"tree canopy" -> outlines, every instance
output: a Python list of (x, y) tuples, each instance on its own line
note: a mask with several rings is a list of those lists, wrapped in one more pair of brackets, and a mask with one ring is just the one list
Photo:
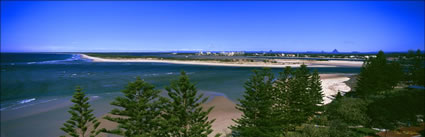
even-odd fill
[(310, 72), (306, 65), (300, 65), (302, 66), (294, 71), (289, 67), (285, 68), (279, 75), (277, 79), (274, 78), (274, 74), (268, 69), (264, 69), (260, 71), (255, 70), (254, 73), (244, 86), (245, 90), (244, 98), (239, 100), (240, 104), (237, 105), (237, 109), (243, 112), (242, 118), (235, 120), (237, 124), (231, 127), (235, 134), (242, 136), (282, 136), (286, 134), (286, 132), (295, 130), (295, 127), (300, 125), (306, 122), (318, 112), (320, 111), (323, 99), (320, 77), (317, 71)]
[(167, 100), (159, 95), (160, 91), (156, 90), (154, 86), (144, 81), (138, 77), (134, 82), (130, 82), (122, 92), (124, 93), (124, 97), (118, 97), (110, 104), (119, 107), (114, 109), (110, 112), (113, 116), (106, 116), (105, 119), (115, 122), (119, 124), (118, 129), (110, 130), (104, 130), (105, 132), (115, 134), (122, 135), (130, 137), (137, 136), (161, 136), (166, 135), (162, 129), (163, 125), (166, 125), (166, 121), (162, 118), (161, 114), (164, 110), (165, 105)]
[(231, 129), (237, 134), (244, 137), (263, 137), (270, 136), (268, 137), (279, 136), (280, 132), (279, 131), (279, 125), (275, 122), (280, 117), (273, 116), (272, 110), (273, 112), (272, 106), (274, 105), (273, 94), (273, 83), (274, 77), (270, 70), (271, 69), (264, 69), (261, 71), (254, 70), (254, 75), (246, 82), (244, 86), (245, 88), (244, 99), (240, 99), (240, 104), (237, 104), (237, 109), (243, 112), (241, 119), (234, 120), (237, 124), (236, 126), (232, 126)]
[[(88, 136), (93, 137), (99, 134), (101, 130), (97, 130), (97, 129), (100, 124), (100, 123), (93, 114), (93, 109), (90, 109), (89, 98), (85, 96), (85, 95), (81, 88), (77, 87), (75, 92), (71, 101), (75, 104), (74, 105), (70, 107), (69, 113), (71, 114), (71, 118), (63, 124), (65, 126), (61, 128), (61, 129), (69, 135), (73, 137), (83, 137)], [(87, 132), (89, 127), (90, 129), (91, 127), (91, 132)]]
[(371, 58), (365, 61), (358, 76), (357, 83), (357, 87), (355, 88), (356, 92), (359, 96), (366, 97), (372, 95), (376, 95), (384, 93), (384, 91), (392, 90), (403, 78), (403, 72), (401, 67), (399, 63), (395, 61), (391, 62), (388, 62), (383, 51), (379, 51), (376, 58)]
[(189, 78), (183, 70), (180, 76), (178, 79), (171, 82), (170, 86), (166, 87), (170, 101), (165, 110), (164, 116), (168, 122), (167, 129), (168, 135), (174, 137), (206, 137), (212, 132), (211, 125), (215, 120), (208, 120), (208, 114), (212, 111), (212, 107), (205, 110), (202, 108), (201, 104), (205, 103), (208, 99), (208, 97), (203, 97), (203, 94), (198, 94), (198, 91), (194, 84), (190, 82)]

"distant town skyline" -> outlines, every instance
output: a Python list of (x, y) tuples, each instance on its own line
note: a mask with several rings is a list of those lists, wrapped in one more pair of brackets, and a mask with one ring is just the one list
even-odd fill
[(424, 1), (279, 1), (134, 1), (1, 1), (1, 52), (130, 52), (193, 51), (260, 51), (321, 52), (332, 52), (335, 48), (340, 52), (375, 52), (381, 50), (391, 52), (404, 52), (408, 50), (424, 49), (424, 17)]

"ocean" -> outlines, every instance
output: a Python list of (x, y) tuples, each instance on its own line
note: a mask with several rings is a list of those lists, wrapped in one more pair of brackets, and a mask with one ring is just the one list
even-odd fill
[[(242, 97), (244, 89), (243, 84), (250, 76), (253, 69), (261, 69), (252, 67), (233, 67), (211, 66), (192, 65), (157, 63), (116, 63), (94, 62), (81, 58), (78, 54), (64, 53), (1, 53), (1, 96), (0, 100), (1, 104), (0, 110), (1, 118), (1, 137), (23, 137), (28, 136), (37, 137), (58, 136), (64, 133), (59, 129), (62, 125), (69, 117), (67, 110), (71, 104), (70, 99), (76, 86), (80, 86), (90, 98), (90, 102), (95, 110), (94, 112), (97, 117), (108, 112), (112, 107), (109, 103), (117, 96), (121, 96), (120, 90), (124, 88), (128, 82), (132, 81), (139, 77), (156, 86), (159, 89), (163, 91), (165, 86), (169, 85), (171, 80), (178, 78), (180, 71), (186, 71), (192, 82), (196, 83), (198, 90), (208, 96), (219, 94), (227, 97), (233, 101), (237, 102), (237, 99)], [(316, 69), (321, 73), (358, 73), (361, 68), (353, 67), (336, 67), (332, 68), (309, 68)], [(283, 68), (273, 68), (273, 72), (277, 74)], [(152, 53), (136, 53), (141, 55), (146, 54), (150, 56), (156, 54)]]

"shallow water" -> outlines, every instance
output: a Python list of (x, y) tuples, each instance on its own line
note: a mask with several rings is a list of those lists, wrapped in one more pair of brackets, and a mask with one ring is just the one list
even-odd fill
[[(207, 95), (222, 94), (234, 101), (241, 97), (244, 90), (243, 83), (249, 78), (252, 70), (257, 68), (241, 67), (229, 67), (188, 65), (157, 63), (110, 63), (92, 62), (88, 60), (81, 59), (78, 54), (53, 54), (1, 53), (1, 106), (0, 110), (1, 116), (1, 136), (57, 136), (63, 133), (59, 128), (62, 124), (69, 116), (66, 112), (70, 104), (69, 100), (77, 85), (81, 86), (84, 90), (91, 98), (91, 102), (97, 116), (108, 112), (113, 107), (108, 104), (115, 97), (121, 95), (120, 90), (124, 88), (127, 83), (134, 80), (139, 77), (163, 90), (168, 85), (172, 79), (176, 79), (182, 70), (186, 71), (192, 82), (196, 83), (199, 90)], [(358, 73), (361, 68), (347, 68), (312, 68), (317, 70), (321, 73)], [(283, 69), (276, 68), (272, 71), (276, 73)]]

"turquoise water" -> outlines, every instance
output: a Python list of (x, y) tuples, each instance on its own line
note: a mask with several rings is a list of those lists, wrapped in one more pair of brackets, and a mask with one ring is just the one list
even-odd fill
[[(90, 97), (97, 116), (108, 112), (111, 108), (109, 102), (115, 97), (121, 95), (119, 92), (128, 82), (134, 80), (138, 76), (147, 81), (153, 84), (159, 89), (163, 89), (172, 79), (176, 79), (181, 70), (186, 71), (192, 82), (195, 82), (198, 89), (208, 95), (213, 94), (222, 94), (234, 101), (241, 97), (244, 90), (242, 85), (249, 77), (254, 68), (244, 67), (228, 67), (212, 66), (184, 65), (160, 63), (108, 63), (92, 62), (89, 60), (81, 59), (78, 54), (48, 54), (34, 53), (30, 54), (26, 53), (1, 53), (1, 60), (1, 136), (57, 136), (63, 133), (58, 129), (64, 121), (69, 117), (66, 111), (70, 104), (69, 99), (77, 85), (81, 86)], [(312, 68), (317, 70), (321, 73), (358, 73), (360, 68), (339, 68)], [(272, 70), (276, 73), (282, 70), (277, 68)]]

